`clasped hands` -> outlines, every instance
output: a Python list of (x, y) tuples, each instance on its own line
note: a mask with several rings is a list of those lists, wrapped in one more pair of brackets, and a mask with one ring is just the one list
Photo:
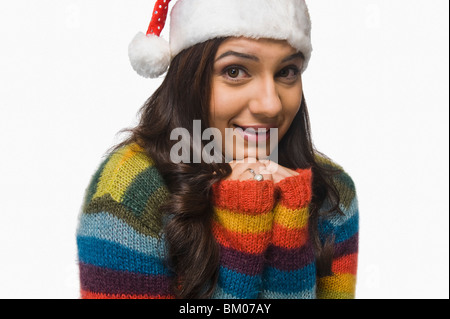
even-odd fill
[(280, 165), (279, 164), (267, 159), (258, 159), (250, 157), (241, 160), (234, 160), (229, 163), (232, 169), (232, 174), (225, 179), (228, 180), (237, 180), (241, 181), (253, 179), (253, 175), (249, 169), (253, 169), (256, 174), (261, 174), (264, 178), (264, 180), (270, 180), (277, 183), (284, 179), (288, 177), (300, 175), (295, 171)]

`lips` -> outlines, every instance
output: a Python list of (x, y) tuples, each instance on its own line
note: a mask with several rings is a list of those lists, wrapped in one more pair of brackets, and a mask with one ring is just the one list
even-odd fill
[(248, 129), (250, 130), (259, 131), (257, 130), (264, 131), (269, 131), (271, 127), (272, 128), (276, 128), (278, 126), (272, 125), (240, 125), (234, 124), (235, 127), (239, 127), (243, 129), (244, 130)]
[(264, 125), (251, 125), (243, 126), (237, 125), (235, 124), (236, 129), (239, 134), (247, 141), (254, 141), (252, 142), (261, 141), (265, 141), (269, 139), (270, 137), (270, 129), (272, 128), (276, 128), (276, 126)]

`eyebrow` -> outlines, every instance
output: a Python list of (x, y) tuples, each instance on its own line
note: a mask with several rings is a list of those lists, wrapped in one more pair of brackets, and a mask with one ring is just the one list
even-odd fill
[[(259, 58), (253, 55), (246, 54), (233, 51), (227, 51), (218, 57), (215, 61), (216, 62), (219, 60), (229, 56), (235, 56), (240, 58), (252, 60), (258, 62), (260, 61)], [(303, 54), (300, 52), (298, 52), (294, 54), (283, 59), (281, 63), (284, 63), (293, 60), (297, 58), (304, 58)]]
[(221, 59), (230, 56), (235, 56), (241, 58), (248, 59), (259, 62), (259, 58), (253, 55), (246, 54), (233, 51), (227, 51), (218, 57), (215, 61), (216, 62)]
[(304, 59), (304, 54), (303, 56), (302, 52), (298, 52), (294, 54), (285, 58), (286, 59), (283, 59), (281, 63), (283, 63), (293, 60), (297, 58), (300, 58)]

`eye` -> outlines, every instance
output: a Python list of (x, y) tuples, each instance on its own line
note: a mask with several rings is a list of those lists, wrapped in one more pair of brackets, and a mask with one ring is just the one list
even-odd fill
[(231, 68), (227, 70), (227, 75), (231, 78), (237, 78), (239, 76), (240, 70), (236, 68)]
[(226, 79), (234, 81), (239, 81), (245, 78), (249, 77), (249, 75), (246, 71), (246, 70), (241, 67), (237, 66), (229, 66), (222, 71), (222, 74)]
[(296, 66), (291, 66), (287, 67), (278, 72), (277, 76), (284, 79), (291, 81), (295, 81), (298, 77), (298, 75), (300, 72), (299, 68)]

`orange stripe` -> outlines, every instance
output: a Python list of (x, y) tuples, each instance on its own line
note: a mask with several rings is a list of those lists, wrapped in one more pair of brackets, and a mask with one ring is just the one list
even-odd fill
[(225, 247), (234, 249), (243, 252), (253, 254), (262, 254), (267, 248), (269, 243), (271, 232), (252, 233), (244, 234), (240, 233), (236, 233), (228, 230), (217, 222), (213, 220), (213, 232), (216, 239), (219, 244)]
[(352, 254), (344, 256), (343, 256), (334, 260), (332, 264), (332, 272), (336, 274), (341, 274), (345, 273), (349, 274), (356, 275), (357, 271), (357, 254), (355, 253), (356, 254)]
[(275, 223), (273, 227), (273, 232), (272, 243), (277, 246), (293, 249), (302, 247), (307, 242), (308, 238), (308, 227), (298, 228), (294, 228), (290, 229), (279, 224)]
[(174, 299), (174, 297), (172, 296), (150, 295), (144, 295), (122, 294), (112, 294), (98, 293), (82, 290), (81, 291), (81, 298), (84, 299)]

